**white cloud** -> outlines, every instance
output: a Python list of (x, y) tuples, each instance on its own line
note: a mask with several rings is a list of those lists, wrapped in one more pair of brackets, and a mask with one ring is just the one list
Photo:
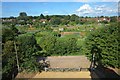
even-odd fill
[(118, 7), (117, 9), (116, 5), (113, 5), (109, 6), (105, 4), (99, 5), (94, 5), (90, 6), (89, 4), (85, 4), (82, 6), (80, 6), (80, 8), (76, 10), (76, 14), (80, 16), (86, 16), (97, 15), (95, 16), (104, 15), (108, 15), (117, 14), (118, 12)]
[(100, 6), (95, 7), (95, 12), (98, 13), (103, 13), (103, 14), (107, 13), (108, 14), (113, 13), (117, 13), (117, 9), (115, 8), (109, 7), (105, 5), (100, 5), (102, 6), (98, 5)]
[(103, 13), (106, 7), (104, 6), (106, 5), (97, 5), (94, 9), (94, 11), (96, 14)]
[(76, 10), (79, 14), (86, 14), (93, 13), (93, 11), (92, 7), (88, 4), (84, 4), (84, 5), (80, 7), (80, 8)]
[(50, 12), (46, 11), (45, 10), (44, 14), (48, 14)]

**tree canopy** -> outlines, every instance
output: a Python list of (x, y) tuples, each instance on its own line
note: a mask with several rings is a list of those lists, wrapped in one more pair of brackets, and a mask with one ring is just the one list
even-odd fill
[(101, 51), (100, 53), (102, 57), (101, 62), (102, 65), (107, 66), (115, 67), (119, 68), (120, 66), (119, 59), (118, 61), (119, 57), (119, 49), (118, 51), (119, 41), (118, 30), (118, 26), (115, 22), (114, 24), (112, 24), (108, 26), (102, 28), (90, 33), (90, 34), (86, 39), (86, 53), (89, 58), (91, 58), (92, 53), (91, 52), (91, 47), (92, 49), (93, 45), (96, 45)]

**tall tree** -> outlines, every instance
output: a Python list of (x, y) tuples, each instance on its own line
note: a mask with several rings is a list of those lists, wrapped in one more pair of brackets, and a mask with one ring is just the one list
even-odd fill
[(17, 41), (18, 45), (17, 43), (18, 47), (18, 50), (19, 48), (18, 52), (20, 67), (22, 70), (31, 71), (37, 71), (38, 69), (38, 63), (36, 61), (36, 53), (38, 50), (39, 52), (41, 48), (37, 46), (36, 40), (35, 40), (34, 36), (30, 35), (24, 35), (26, 34), (18, 36)]
[(40, 19), (45, 19), (45, 17), (42, 13), (39, 18)]
[(101, 62), (102, 65), (106, 66), (115, 67), (119, 68), (120, 67), (119, 60), (118, 62), (119, 56), (118, 57), (119, 53), (118, 50), (119, 42), (118, 44), (119, 39), (118, 34), (118, 27), (117, 23), (113, 23), (115, 24), (111, 24), (111, 25), (97, 30), (93, 32), (91, 32), (91, 33), (86, 39), (86, 51), (85, 49), (87, 56), (89, 56), (90, 59), (92, 54), (90, 53), (93, 46), (91, 45), (96, 45), (97, 48), (101, 50), (101, 53), (100, 53), (102, 57)]
[(21, 17), (26, 17), (27, 15), (27, 13), (25, 12), (20, 12), (19, 15)]

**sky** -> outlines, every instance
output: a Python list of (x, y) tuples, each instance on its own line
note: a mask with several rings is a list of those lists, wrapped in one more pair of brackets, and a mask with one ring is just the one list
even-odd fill
[[(79, 16), (117, 16), (118, 14), (118, 4), (117, 0), (112, 0), (117, 2), (90, 2), (87, 0), (85, 1), (87, 2), (82, 2), (82, 0), (79, 2), (46, 2), (48, 1), (50, 0), (44, 0), (42, 1), (47, 1), (45, 2), (11, 2), (14, 1), (15, 0), (10, 0), (8, 1), (12, 1), (10, 2), (7, 1), (9, 0), (5, 0), (3, 1), (2, 2), (2, 17), (8, 17), (12, 16), (16, 17), (19, 16), (20, 11), (21, 12), (26, 12), (28, 16), (39, 16), (40, 14), (49, 15), (70, 15), (75, 14)], [(111, 0), (106, 0), (109, 1)], [(54, 1), (56, 0), (52, 0)], [(79, 1), (77, 0), (75, 0), (77, 1)]]
[(0, 0), (3, 2), (118, 2), (120, 0)]

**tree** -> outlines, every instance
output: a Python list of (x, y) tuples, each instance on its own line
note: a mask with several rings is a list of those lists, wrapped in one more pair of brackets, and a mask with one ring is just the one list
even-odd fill
[(91, 33), (86, 39), (86, 50), (85, 50), (88, 57), (91, 58), (91, 54), (90, 52), (92, 47), (94, 47), (91, 45), (96, 45), (97, 48), (101, 50), (101, 53), (100, 53), (102, 57), (101, 62), (102, 65), (106, 66), (115, 67), (119, 68), (120, 66), (119, 60), (118, 62), (119, 56), (118, 57), (119, 53), (118, 50), (119, 42), (118, 44), (119, 39), (118, 34), (118, 27), (117, 23), (113, 23), (115, 24), (111, 24), (110, 26), (107, 26), (103, 28), (97, 30), (93, 32), (91, 32)]
[(22, 70), (31, 71), (36, 71), (40, 68), (38, 68), (38, 63), (36, 61), (36, 55), (37, 57), (36, 52), (37, 52), (41, 50), (41, 48), (37, 46), (36, 40), (35, 40), (34, 36), (30, 35), (20, 35), (19, 37), (18, 35), (17, 41), (18, 45), (17, 43), (18, 47), (18, 50), (19, 48), (18, 53), (20, 63), (20, 67)]
[(19, 15), (21, 17), (26, 17), (27, 15), (27, 13), (25, 12), (20, 12)]
[(70, 22), (67, 20), (63, 20), (62, 19), (61, 24), (66, 25)]
[(77, 43), (77, 38), (76, 38), (72, 36), (68, 36), (70, 37), (61, 38), (61, 37), (57, 39), (55, 45), (53, 53), (58, 55), (62, 55), (60, 56), (64, 55), (68, 55), (72, 53), (77, 52), (77, 45), (76, 41)]
[(16, 26), (12, 25), (8, 27), (3, 26), (2, 31), (3, 29), (2, 37), (3, 35), (3, 39), (2, 43), (3, 45), (2, 50), (3, 48), (2, 57), (2, 65), (3, 63), (2, 68), (3, 68), (2, 77), (3, 80), (6, 79), (11, 79), (16, 76), (14, 75), (16, 74), (18, 70), (17, 69), (16, 61), (16, 57), (14, 45), (15, 36), (19, 35), (18, 34), (18, 30), (14, 27)]
[(20, 25), (24, 25), (27, 24), (27, 20), (30, 18), (28, 17), (26, 12), (20, 12), (19, 16), (17, 18), (17, 23), (22, 24)]
[(56, 37), (52, 35), (46, 35), (42, 37), (39, 43), (40, 47), (44, 50), (43, 51), (47, 52), (46, 56), (50, 55), (55, 52), (54, 51), (54, 50), (56, 39)]
[[(15, 73), (17, 71), (17, 65), (16, 65), (16, 57), (15, 57), (14, 44), (13, 44), (13, 41), (7, 41), (7, 42), (5, 42), (5, 44), (4, 44), (3, 53), (2, 53), (2, 79), (4, 80), (4, 79), (12, 79), (13, 77), (12, 77)], [(15, 76), (14, 77), (15, 77)]]
[(18, 29), (14, 27), (16, 26), (13, 25), (8, 27), (7, 26), (3, 26), (2, 31), (2, 36), (3, 40), (2, 38), (3, 43), (9, 40), (13, 40), (15, 35), (16, 37), (18, 34)]
[(45, 19), (45, 17), (42, 13), (39, 18), (40, 19)]
[(59, 25), (61, 22), (60, 18), (52, 18), (50, 22), (51, 22), (51, 24), (55, 25)]
[(80, 17), (74, 14), (70, 16), (72, 17), (70, 19), (71, 21), (75, 21)]
[(46, 15), (45, 18), (49, 21), (50, 20), (50, 16), (48, 15)]
[(117, 21), (117, 17), (115, 16), (111, 17), (110, 18), (110, 22), (116, 22)]
[(69, 20), (70, 19), (70, 15), (66, 15), (64, 18), (65, 20)]
[(2, 39), (3, 37), (2, 41), (5, 42), (9, 40), (13, 40), (14, 36), (14, 35), (13, 31), (9, 28), (2, 28)]

